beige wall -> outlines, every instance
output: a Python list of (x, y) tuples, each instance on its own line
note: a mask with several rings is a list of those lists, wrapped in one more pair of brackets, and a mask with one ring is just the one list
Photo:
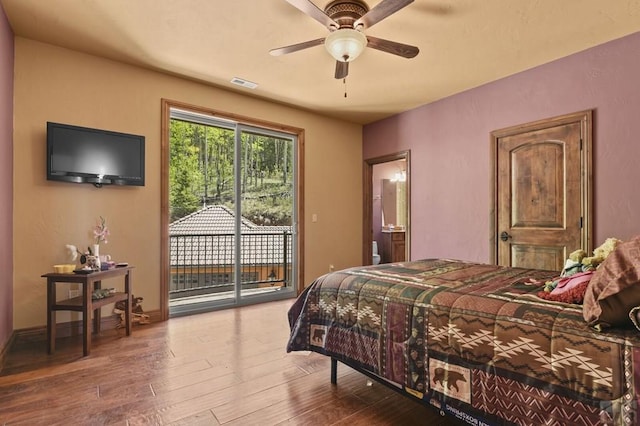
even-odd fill
[[(165, 98), (305, 129), (305, 284), (328, 270), (329, 263), (341, 268), (359, 264), (361, 259), (362, 195), (362, 128), (358, 125), (263, 101), (170, 76), (16, 37), (15, 52), (14, 167), (14, 329), (45, 325), (46, 283), (40, 275), (51, 270), (51, 265), (65, 261), (65, 244), (88, 245), (91, 241), (90, 229), (101, 215), (107, 218), (111, 233), (108, 245), (101, 247), (101, 254), (111, 254), (114, 259), (136, 265), (134, 294), (143, 297), (145, 310), (157, 310), (160, 306), (160, 175), (161, 99)], [(146, 187), (106, 187), (98, 189), (90, 185), (71, 184), (47, 181), (45, 174), (46, 121), (52, 121), (146, 135)], [(318, 219), (314, 224), (310, 219), (314, 212)]]

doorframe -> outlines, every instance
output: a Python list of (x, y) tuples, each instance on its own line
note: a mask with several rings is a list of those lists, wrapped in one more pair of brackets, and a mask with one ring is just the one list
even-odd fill
[(372, 264), (372, 243), (373, 213), (372, 209), (373, 201), (373, 166), (376, 165), (399, 160), (406, 160), (406, 186), (407, 222), (405, 235), (406, 253), (406, 260), (410, 260), (411, 234), (411, 173), (410, 150), (406, 150), (374, 158), (365, 159), (363, 167), (363, 231), (362, 260), (362, 265), (368, 265)]
[(497, 236), (498, 228), (498, 163), (497, 159), (498, 151), (498, 140), (501, 138), (561, 125), (579, 122), (581, 130), (581, 207), (583, 221), (581, 231), (582, 249), (589, 253), (593, 250), (593, 195), (592, 132), (593, 110), (576, 112), (492, 131), (490, 135), (490, 161), (492, 170), (490, 192), (490, 234), (489, 238), (490, 250), (490, 263), (497, 264), (498, 258), (498, 240)]
[(305, 133), (304, 129), (296, 127), (253, 118), (237, 114), (224, 112), (208, 108), (162, 98), (161, 103), (161, 209), (160, 278), (160, 314), (162, 322), (169, 319), (169, 264), (170, 260), (169, 245), (169, 156), (170, 142), (169, 138), (170, 122), (170, 112), (172, 108), (185, 110), (221, 119), (231, 120), (239, 124), (273, 130), (291, 134), (297, 136), (297, 153), (295, 174), (297, 174), (297, 185), (294, 189), (297, 202), (297, 221), (294, 225), (293, 235), (297, 242), (296, 246), (297, 273), (294, 279), (295, 293), (300, 294), (304, 287), (304, 197), (304, 137)]

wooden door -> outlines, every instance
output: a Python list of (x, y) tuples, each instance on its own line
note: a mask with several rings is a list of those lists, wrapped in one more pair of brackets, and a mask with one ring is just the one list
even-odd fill
[(590, 224), (591, 134), (591, 112), (587, 111), (493, 132), (495, 159), (495, 185), (496, 215), (493, 233), (497, 263), (504, 266), (536, 268), (561, 271), (570, 252), (581, 248), (588, 252), (592, 251)]

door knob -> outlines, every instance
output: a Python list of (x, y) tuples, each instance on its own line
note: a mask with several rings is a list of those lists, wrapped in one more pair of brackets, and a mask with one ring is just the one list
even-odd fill
[(500, 238), (501, 240), (506, 242), (507, 240), (512, 238), (511, 234), (510, 236), (506, 231), (504, 231), (500, 234)]

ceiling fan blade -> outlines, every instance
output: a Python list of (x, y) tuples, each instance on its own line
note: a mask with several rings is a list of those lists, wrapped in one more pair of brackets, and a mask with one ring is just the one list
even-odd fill
[(328, 28), (339, 28), (339, 24), (332, 19), (313, 3), (309, 0), (285, 0), (290, 4), (309, 16), (322, 24)]
[(372, 48), (378, 50), (400, 56), (406, 58), (412, 58), (416, 56), (419, 52), (419, 48), (417, 47), (400, 43), (370, 36), (367, 36), (368, 43), (367, 46)]
[(335, 78), (338, 79), (342, 79), (346, 78), (348, 74), (349, 62), (337, 61), (336, 60)]
[(389, 16), (413, 2), (415, 0), (383, 0), (375, 6), (359, 19), (355, 21), (354, 28), (356, 28), (360, 25), (364, 25), (365, 28), (369, 28)]
[(323, 44), (324, 42), (324, 38), (320, 38), (318, 39), (312, 40), (296, 44), (286, 46), (278, 48), (272, 49), (268, 52), (273, 56), (278, 56), (294, 52), (308, 48)]

